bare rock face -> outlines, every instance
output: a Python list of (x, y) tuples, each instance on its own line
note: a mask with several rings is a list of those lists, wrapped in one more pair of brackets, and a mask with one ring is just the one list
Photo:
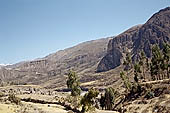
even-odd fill
[(121, 64), (121, 60), (123, 56), (123, 52), (124, 54), (126, 50), (129, 49), (129, 50), (133, 48), (133, 44), (135, 39), (134, 39), (133, 35), (135, 35), (138, 31), (141, 26), (142, 25), (138, 25), (138, 26), (133, 27), (129, 29), (121, 34), (117, 36), (111, 40), (109, 41), (107, 53), (105, 57), (103, 57), (103, 58), (100, 62), (98, 66), (97, 71), (100, 72), (107, 71), (116, 67), (120, 65)]
[[(134, 44), (133, 43), (134, 48), (133, 53), (136, 55), (142, 48), (144, 51), (148, 58), (149, 57), (151, 56), (151, 45), (156, 44), (157, 44), (162, 48), (163, 43), (166, 42), (170, 42), (170, 7), (168, 7), (166, 8), (161, 10), (157, 13), (152, 16), (139, 30), (139, 31), (136, 36), (137, 37), (138, 37)], [(133, 37), (135, 37), (134, 35)]]
[(115, 37), (109, 42), (108, 46), (108, 50), (106, 55), (100, 62), (98, 66), (97, 71), (100, 72), (107, 71), (121, 65), (122, 62), (121, 61), (126, 51), (130, 51), (133, 56), (132, 56), (134, 61), (137, 57), (142, 49), (144, 51), (148, 58), (149, 57), (151, 56), (151, 47), (153, 44), (157, 44), (162, 48), (163, 43), (165, 43), (170, 42), (170, 7), (168, 7), (166, 8), (161, 10), (157, 13), (152, 16), (145, 24), (133, 27), (119, 35)]

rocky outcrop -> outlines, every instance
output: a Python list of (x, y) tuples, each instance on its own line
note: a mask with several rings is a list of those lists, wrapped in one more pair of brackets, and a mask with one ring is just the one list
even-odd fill
[(170, 7), (168, 7), (166, 8), (161, 10), (157, 13), (152, 16), (139, 30), (136, 36), (132, 36), (135, 37), (137, 37), (137, 41), (136, 39), (133, 45), (133, 51), (134, 55), (138, 54), (139, 51), (143, 49), (148, 58), (149, 57), (151, 56), (151, 46), (154, 44), (158, 44), (161, 49), (164, 42), (170, 42)]
[(115, 37), (109, 42), (108, 46), (108, 50), (106, 55), (100, 62), (98, 66), (97, 71), (100, 72), (107, 71), (121, 65), (122, 62), (121, 61), (124, 55), (127, 51), (130, 51), (132, 55), (134, 61), (138, 56), (140, 51), (143, 50), (147, 56), (148, 57), (152, 56), (151, 55), (151, 47), (153, 44), (157, 44), (162, 48), (163, 43), (170, 42), (170, 7), (168, 7), (166, 8), (161, 10), (157, 13), (152, 16), (145, 24), (133, 27), (119, 35)]
[(133, 36), (138, 32), (140, 27), (142, 26), (140, 25), (133, 27), (129, 29), (121, 34), (115, 37), (111, 40), (109, 42), (106, 56), (104, 56), (102, 60), (100, 62), (97, 68), (97, 72), (107, 71), (116, 67), (120, 65), (121, 64), (121, 60), (123, 56), (123, 54), (127, 49), (131, 50), (133, 47), (134, 40), (135, 40)]

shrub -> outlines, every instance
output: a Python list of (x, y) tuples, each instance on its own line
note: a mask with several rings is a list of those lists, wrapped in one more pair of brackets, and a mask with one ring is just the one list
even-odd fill
[(4, 97), (6, 95), (4, 93), (0, 92), (0, 97)]
[(145, 96), (145, 98), (150, 99), (154, 97), (154, 93), (152, 91), (148, 91)]
[(98, 96), (99, 92), (96, 90), (92, 88), (88, 91), (89, 92), (85, 94), (83, 98), (82, 98), (80, 102), (82, 106), (82, 112), (84, 113), (85, 112), (89, 112), (90, 111), (92, 113), (95, 109), (95, 107), (93, 106), (95, 102), (95, 98)]
[(21, 104), (21, 102), (20, 98), (16, 97), (14, 94), (10, 94), (8, 98), (9, 102), (10, 100), (11, 102), (16, 104), (19, 105)]
[(81, 105), (80, 106), (81, 96), (68, 96), (66, 100), (65, 101), (69, 103), (74, 107), (72, 108), (79, 108)]

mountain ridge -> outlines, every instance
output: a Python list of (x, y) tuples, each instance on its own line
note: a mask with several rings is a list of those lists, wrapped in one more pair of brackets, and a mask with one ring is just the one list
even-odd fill
[(64, 75), (71, 69), (75, 70), (78, 73), (82, 73), (84, 74), (88, 72), (93, 73), (94, 73), (96, 68), (97, 64), (101, 58), (105, 55), (108, 41), (110, 40), (109, 36), (108, 38), (103, 38), (95, 40), (84, 42), (70, 48), (69, 48), (55, 52), (57, 53), (50, 54), (45, 57), (36, 59), (31, 61), (28, 61), (20, 62), (16, 64), (4, 67), (2, 68), (4, 69), (0, 69), (0, 77), (6, 82), (10, 81), (14, 83), (18, 83), (23, 84), (27, 83), (28, 84), (40, 84), (45, 82), (51, 79), (56, 79), (60, 78), (64, 79)]
[(116, 67), (121, 65), (122, 63), (123, 57), (129, 50), (132, 55), (132, 57), (133, 61), (137, 60), (139, 56), (140, 51), (144, 51), (147, 57), (151, 57), (151, 46), (154, 44), (158, 44), (161, 49), (163, 45), (163, 43), (170, 43), (170, 7), (167, 7), (154, 14), (151, 17), (147, 22), (139, 27), (138, 27), (131, 32), (129, 31), (134, 28), (133, 27), (124, 32), (119, 35), (115, 37), (111, 40), (110, 41), (108, 45), (108, 51), (106, 55), (100, 62), (97, 69), (98, 72), (102, 72), (110, 70), (115, 68)]

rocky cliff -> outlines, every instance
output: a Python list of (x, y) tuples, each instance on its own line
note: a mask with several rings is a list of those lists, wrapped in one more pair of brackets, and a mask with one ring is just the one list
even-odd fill
[(97, 68), (97, 71), (100, 72), (107, 71), (121, 65), (122, 61), (121, 61), (124, 55), (127, 51), (131, 52), (134, 61), (136, 59), (140, 51), (143, 50), (147, 56), (148, 57), (152, 56), (151, 55), (151, 46), (154, 44), (158, 44), (160, 47), (161, 48), (163, 43), (166, 42), (170, 42), (170, 7), (168, 7), (166, 8), (161, 10), (152, 16), (145, 24), (133, 27), (119, 35), (115, 37), (109, 42), (108, 47), (107, 53), (100, 62)]
[(142, 25), (138, 25), (138, 26), (133, 27), (129, 29), (121, 34), (117, 36), (111, 40), (109, 41), (108, 46), (107, 53), (100, 62), (97, 68), (97, 70), (98, 72), (107, 71), (116, 67), (120, 65), (122, 61), (121, 60), (123, 56), (123, 52), (124, 54), (127, 48), (130, 49), (134, 48), (133, 47), (134, 40), (132, 36), (136, 34), (141, 26)]

